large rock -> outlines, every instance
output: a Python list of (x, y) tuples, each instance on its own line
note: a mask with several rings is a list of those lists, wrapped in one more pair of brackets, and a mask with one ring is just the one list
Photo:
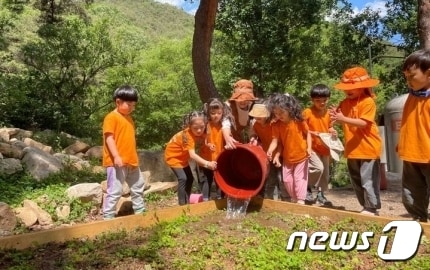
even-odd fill
[(164, 182), (168, 182), (177, 181), (177, 180), (171, 169), (167, 165), (164, 160), (164, 151), (160, 150), (158, 151), (154, 151), (138, 150), (140, 165), (141, 171), (150, 171), (151, 178), (151, 182), (159, 181)]
[(78, 198), (83, 202), (88, 202), (92, 201), (93, 202), (97, 205), (101, 204), (103, 196), (102, 188), (101, 184), (97, 183), (82, 183), (70, 187), (66, 190), (67, 196), (70, 198)]
[(32, 176), (37, 180), (41, 180), (47, 177), (52, 173), (60, 171), (63, 167), (60, 160), (49, 154), (39, 149), (31, 147), (27, 147), (23, 149), (24, 153), (24, 156), (21, 161)]
[(70, 155), (74, 155), (78, 153), (85, 153), (90, 147), (89, 145), (85, 143), (80, 141), (77, 141), (70, 145), (63, 150), (63, 152)]
[(29, 227), (35, 224), (37, 224), (36, 223), (38, 219), (36, 213), (30, 208), (23, 207), (19, 207), (15, 209), (16, 215), (26, 227)]
[(11, 158), (20, 159), (23, 157), (24, 153), (21, 148), (18, 147), (14, 145), (12, 145), (8, 143), (1, 143), (0, 141), (0, 154), (1, 152), (3, 156)]
[(52, 218), (49, 213), (44, 210), (40, 207), (34, 202), (30, 200), (24, 200), (23, 203), (23, 207), (26, 208), (27, 208), (33, 211), (37, 217), (38, 223), (43, 226), (49, 225), (53, 225), (53, 221)]
[(20, 160), (12, 158), (8, 158), (6, 159), (0, 159), (0, 172), (4, 174), (11, 175), (15, 173), (23, 170), (23, 167), (20, 161)]

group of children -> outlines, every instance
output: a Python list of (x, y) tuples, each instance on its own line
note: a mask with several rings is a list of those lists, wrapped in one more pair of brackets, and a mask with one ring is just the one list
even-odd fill
[[(329, 202), (323, 194), (328, 188), (330, 156), (331, 151), (321, 138), (321, 134), (329, 134), (335, 139), (337, 134), (333, 124), (341, 124), (343, 129), (346, 159), (352, 185), (364, 214), (377, 215), (381, 205), (379, 193), (380, 178), (379, 159), (381, 152), (381, 141), (375, 120), (376, 108), (372, 88), (380, 83), (371, 77), (363, 67), (355, 67), (346, 70), (335, 88), (344, 91), (346, 98), (337, 106), (327, 107), (330, 91), (326, 85), (318, 84), (312, 87), (310, 93), (312, 106), (304, 110), (296, 98), (288, 94), (276, 93), (263, 100), (257, 100), (253, 93), (253, 83), (248, 80), (240, 80), (234, 86), (234, 93), (227, 103), (214, 97), (204, 104), (203, 111), (194, 111), (184, 117), (183, 129), (173, 136), (165, 147), (165, 160), (178, 179), (178, 201), (180, 205), (188, 204), (194, 179), (189, 161), (194, 160), (206, 176), (200, 185), (204, 200), (209, 200), (214, 171), (217, 167), (216, 159), (222, 151), (234, 150), (236, 143), (249, 143), (261, 146), (267, 154), (271, 167), (262, 195), (271, 198), (277, 187), (280, 197), (301, 204), (313, 200), (312, 189), (317, 188), (316, 202), (325, 206)], [(430, 183), (430, 144), (428, 139), (430, 134), (430, 89), (430, 50), (420, 50), (410, 55), (405, 61), (403, 69), (410, 91), (404, 110), (398, 148), (400, 157), (405, 161), (402, 179), (402, 195), (405, 208), (416, 220), (427, 221)], [(104, 147), (103, 165), (108, 169), (108, 194), (103, 206), (104, 219), (114, 217), (114, 208), (121, 194), (123, 181), (129, 183), (135, 214), (145, 211), (142, 195), (144, 182), (138, 166), (133, 121), (130, 116), (137, 101), (137, 91), (127, 85), (115, 90), (114, 99), (117, 108), (107, 115), (103, 125)], [(250, 132), (244, 137), (242, 131), (248, 128)], [(222, 197), (222, 192), (218, 188), (216, 197)]]

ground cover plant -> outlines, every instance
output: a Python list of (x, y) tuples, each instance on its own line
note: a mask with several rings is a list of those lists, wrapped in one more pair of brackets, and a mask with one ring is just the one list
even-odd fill
[[(377, 254), (377, 244), (383, 227), (371, 222), (364, 222), (349, 218), (334, 222), (325, 217), (316, 217), (268, 211), (250, 212), (242, 219), (227, 219), (225, 211), (218, 210), (201, 216), (182, 216), (172, 221), (159, 223), (155, 226), (130, 232), (120, 231), (101, 235), (94, 240), (76, 240), (63, 243), (52, 243), (29, 249), (19, 251), (13, 250), (0, 250), (0, 269), (7, 269), (430, 269), (430, 244), (427, 238), (423, 237), (416, 255), (406, 262), (383, 261)], [(374, 237), (370, 239), (370, 249), (365, 251), (332, 251), (328, 249), (323, 252), (309, 251), (299, 251), (297, 247), (291, 251), (285, 251), (289, 235), (296, 231), (304, 231), (310, 234), (316, 231), (342, 231), (375, 232)]]

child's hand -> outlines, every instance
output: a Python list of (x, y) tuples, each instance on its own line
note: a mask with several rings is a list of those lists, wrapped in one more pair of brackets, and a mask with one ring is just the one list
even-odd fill
[(330, 120), (334, 122), (334, 121), (338, 121), (342, 122), (342, 120), (344, 117), (343, 112), (342, 114), (341, 110), (336, 107), (332, 106), (329, 110)]
[(228, 136), (228, 140), (227, 138), (225, 144), (224, 148), (227, 149), (234, 149), (236, 148), (235, 143), (239, 142), (237, 141), (231, 136), (229, 138)]
[(274, 167), (280, 167), (283, 165), (280, 163), (279, 156), (277, 156), (273, 159), (272, 163), (276, 166)]
[(272, 152), (267, 152), (267, 157), (269, 161), (272, 161)]
[(118, 156), (114, 158), (114, 166), (117, 167), (123, 167), (124, 165), (121, 157), (119, 156)]
[(208, 161), (208, 165), (207, 168), (211, 170), (216, 170), (217, 168), (217, 162), (215, 161), (210, 161), (209, 163)]
[(331, 126), (328, 130), (331, 135), (333, 139), (337, 139), (338, 134), (336, 130), (337, 129), (335, 129), (332, 127)]
[(208, 143), (207, 145), (212, 152), (213, 152), (217, 149), (215, 149), (215, 145), (211, 143)]
[(252, 145), (257, 146), (258, 145), (258, 141), (255, 137), (251, 137), (250, 140), (249, 144), (250, 143)]
[(307, 153), (308, 157), (310, 157), (312, 152), (312, 148), (310, 147), (307, 148)]

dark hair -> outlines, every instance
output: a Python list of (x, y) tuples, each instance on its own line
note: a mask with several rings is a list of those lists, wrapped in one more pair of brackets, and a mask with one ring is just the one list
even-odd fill
[(113, 100), (120, 99), (124, 101), (133, 102), (137, 102), (138, 100), (138, 93), (136, 89), (128, 85), (124, 85), (122, 86), (121, 86), (115, 90), (113, 96)]
[(182, 128), (185, 129), (189, 127), (194, 122), (195, 118), (203, 118), (206, 125), (207, 121), (207, 119), (203, 111), (193, 111), (187, 114), (183, 117), (183, 123)]
[(328, 86), (324, 84), (316, 84), (311, 87), (310, 94), (311, 98), (326, 98), (330, 97), (330, 90)]
[(222, 120), (227, 119), (231, 122), (234, 127), (235, 123), (235, 120), (229, 108), (224, 102), (217, 98), (210, 98), (203, 106), (203, 111), (208, 119), (210, 119), (210, 114), (211, 110), (215, 110), (220, 109), (222, 110)]
[(288, 94), (284, 94), (276, 93), (272, 95), (271, 95), (269, 100), (268, 107), (269, 111), (272, 113), (275, 108), (278, 108), (287, 111), (292, 119), (298, 121), (303, 121), (302, 108), (299, 102), (294, 96)]
[(430, 69), (430, 50), (426, 49), (422, 49), (414, 52), (409, 55), (405, 60), (402, 67), (402, 71), (405, 71), (413, 67), (419, 68), (420, 70), (424, 72), (429, 69)]
[[(192, 125), (192, 124), (196, 118), (203, 118), (205, 124), (205, 128), (206, 130), (207, 120), (207, 119), (203, 111), (193, 111), (183, 116), (183, 122), (182, 129), (184, 130)], [(184, 146), (185, 145), (188, 143), (188, 139), (184, 131), (182, 135), (183, 139), (182, 138)]]

